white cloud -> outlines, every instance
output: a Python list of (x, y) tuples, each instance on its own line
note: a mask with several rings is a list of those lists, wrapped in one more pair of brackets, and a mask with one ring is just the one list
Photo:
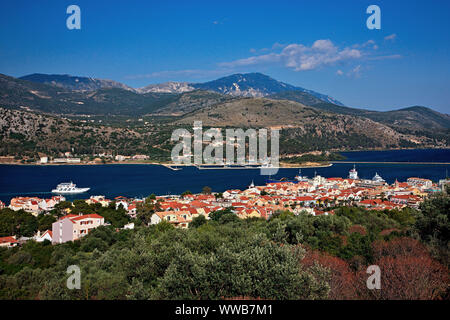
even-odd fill
[[(369, 40), (363, 43), (340, 48), (328, 39), (321, 39), (316, 41), (310, 46), (296, 43), (290, 44), (283, 44), (277, 43), (273, 44), (271, 48), (256, 49), (254, 48), (250, 49), (251, 56), (245, 58), (227, 62), (218, 63), (214, 69), (200, 69), (170, 70), (154, 72), (146, 74), (128, 76), (129, 79), (150, 78), (166, 78), (170, 80), (180, 80), (184, 81), (185, 78), (195, 78), (202, 79), (220, 76), (225, 76), (237, 72), (249, 72), (262, 67), (277, 66), (281, 66), (298, 72), (309, 70), (314, 70), (335, 65), (340, 68), (335, 73), (340, 76), (350, 76), (359, 77), (365, 66), (361, 63), (369, 61), (396, 59), (402, 58), (400, 54), (380, 55), (375, 55), (375, 50), (380, 49), (374, 40)], [(393, 40), (396, 34), (385, 37)], [(345, 65), (349, 65), (350, 70), (345, 70)]]
[(384, 38), (385, 41), (394, 41), (396, 39), (397, 35), (395, 33), (390, 35), (389, 35), (385, 37)]
[(230, 68), (262, 64), (269, 64), (280, 63), (286, 67), (298, 71), (313, 70), (325, 66), (331, 65), (349, 60), (356, 60), (361, 58), (363, 54), (359, 49), (347, 47), (342, 49), (338, 48), (331, 40), (325, 39), (321, 39), (315, 41), (311, 47), (300, 44), (290, 44), (284, 47), (280, 53), (271, 53), (237, 60), (229, 62), (220, 63), (219, 66), (224, 67), (232, 67)]

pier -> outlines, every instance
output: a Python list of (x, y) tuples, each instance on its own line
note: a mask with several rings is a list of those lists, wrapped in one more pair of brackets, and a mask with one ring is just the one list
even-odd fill
[(160, 164), (163, 166), (173, 171), (177, 171), (182, 170), (181, 168), (177, 168), (171, 165), (167, 164)]
[(176, 167), (194, 167), (200, 170), (227, 170), (232, 169), (236, 170), (253, 169), (297, 169), (320, 168), (332, 167), (333, 163), (329, 163), (323, 165), (309, 166), (295, 165), (289, 166), (267, 167), (263, 167), (259, 164), (243, 165), (234, 165), (212, 164), (204, 164), (200, 165), (196, 164), (159, 164), (171, 170), (176, 171), (183, 169)]

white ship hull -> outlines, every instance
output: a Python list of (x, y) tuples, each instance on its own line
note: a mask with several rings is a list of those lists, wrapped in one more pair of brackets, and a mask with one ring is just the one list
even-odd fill
[(53, 192), (51, 193), (62, 194), (75, 194), (84, 193), (90, 190), (90, 188), (78, 188), (74, 190), (64, 191), (55, 189), (51, 191)]

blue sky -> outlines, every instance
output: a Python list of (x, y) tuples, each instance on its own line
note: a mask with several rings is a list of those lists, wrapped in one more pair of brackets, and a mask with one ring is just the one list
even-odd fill
[[(349, 106), (385, 110), (416, 105), (428, 106), (442, 112), (450, 113), (450, 55), (450, 1), (367, 1), (361, 0), (331, 1), (267, 1), (235, 0), (221, 1), (139, 1), (50, 0), (30, 1), (18, 0), (0, 2), (0, 73), (15, 76), (37, 73), (68, 74), (116, 80), (135, 87), (166, 81), (181, 81), (200, 82), (239, 72), (262, 72), (282, 81), (330, 95)], [(81, 30), (67, 30), (66, 25), (66, 7), (76, 3), (81, 9)], [(366, 8), (373, 3), (381, 8), (381, 30), (368, 30)]]

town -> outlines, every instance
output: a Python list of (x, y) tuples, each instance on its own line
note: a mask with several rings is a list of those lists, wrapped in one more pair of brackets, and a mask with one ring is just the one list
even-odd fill
[[(365, 208), (369, 210), (400, 210), (406, 207), (418, 209), (421, 202), (431, 194), (444, 190), (445, 185), (450, 183), (448, 179), (442, 180), (437, 184), (428, 179), (412, 177), (403, 182), (396, 181), (390, 185), (377, 173), (371, 180), (359, 179), (357, 171), (354, 167), (349, 173), (348, 178), (325, 178), (319, 175), (312, 178), (303, 177), (300, 172), (293, 181), (269, 181), (263, 186), (255, 186), (253, 181), (246, 190), (233, 189), (218, 193), (212, 193), (209, 187), (205, 187), (201, 194), (193, 194), (186, 192), (181, 195), (155, 196), (144, 199), (137, 199), (120, 196), (111, 200), (101, 196), (92, 196), (84, 202), (89, 205), (96, 204), (102, 207), (113, 206), (116, 210), (121, 208), (127, 213), (130, 222), (122, 227), (126, 229), (133, 229), (135, 220), (139, 212), (139, 207), (148, 202), (155, 208), (147, 225), (156, 224), (165, 221), (178, 228), (188, 228), (193, 219), (200, 216), (210, 219), (210, 214), (226, 209), (242, 219), (253, 218), (271, 219), (272, 214), (288, 210), (296, 216), (302, 212), (316, 216), (323, 215), (334, 215), (334, 208), (344, 206), (353, 206)], [(13, 247), (30, 240), (41, 242), (47, 240), (55, 244), (80, 239), (98, 226), (110, 225), (100, 214), (71, 214), (71, 207), (64, 209), (65, 214), (52, 223), (51, 229), (38, 231), (33, 237), (16, 239), (14, 235), (0, 238), (0, 246)], [(48, 214), (58, 204), (67, 200), (62, 196), (54, 196), (48, 200), (35, 197), (18, 197), (11, 199), (8, 208), (16, 212), (22, 210), (37, 217)], [(5, 204), (0, 200), (0, 210), (6, 208)]]

